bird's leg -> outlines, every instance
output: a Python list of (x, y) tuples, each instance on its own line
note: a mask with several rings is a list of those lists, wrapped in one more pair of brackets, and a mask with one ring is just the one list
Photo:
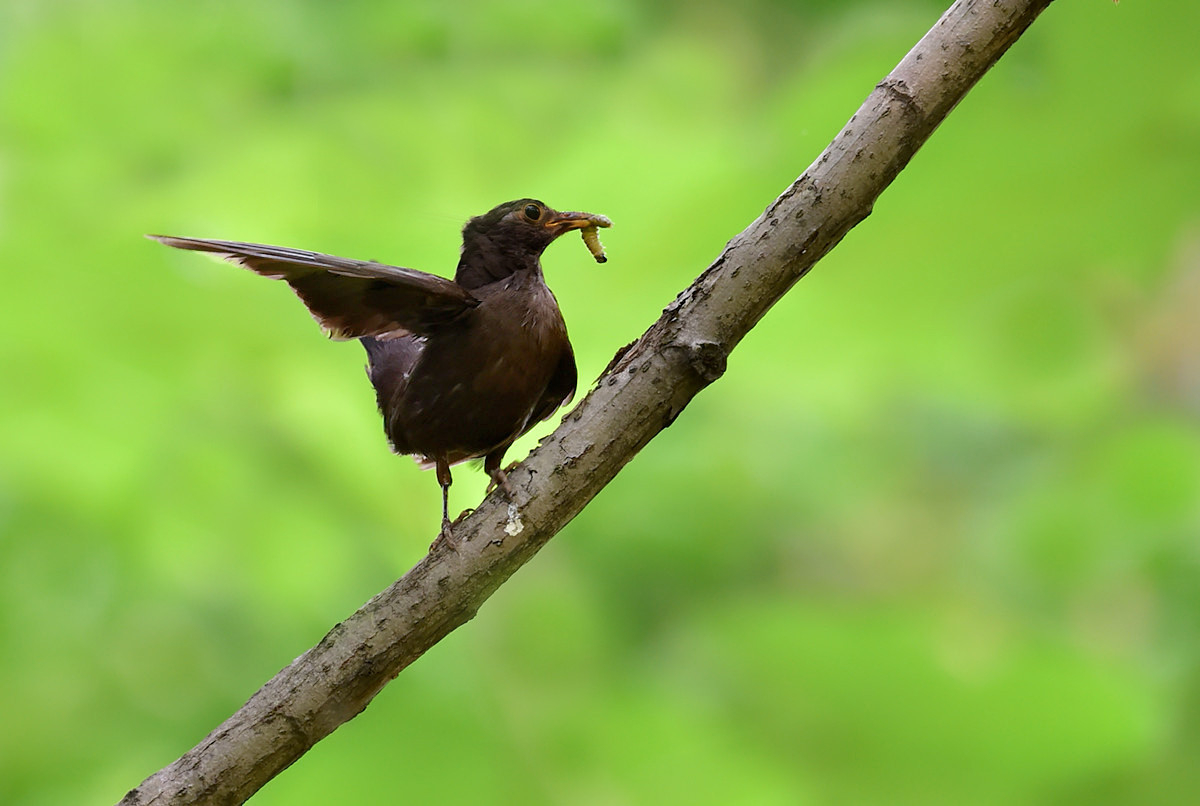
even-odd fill
[(495, 451), (485, 456), (484, 469), (491, 479), (488, 490), (489, 492), (498, 486), (511, 503), (513, 499), (515, 492), (510, 484), (504, 471), (500, 466), (503, 456), (503, 451)]
[(444, 542), (453, 549), (457, 551), (457, 544), (452, 531), (451, 524), (448, 514), (448, 490), (452, 483), (452, 477), (449, 464), (445, 458), (438, 457), (435, 461), (437, 479), (442, 491), (443, 514), (440, 534), (430, 546), (431, 551), (440, 542)]
[(507, 520), (504, 530), (506, 534), (515, 536), (521, 532), (524, 528), (515, 500), (515, 491), (509, 482), (506, 473), (501, 467), (504, 450), (500, 449), (489, 454), (485, 457), (484, 468), (492, 480), (489, 491), (497, 486), (508, 501), (507, 510)]

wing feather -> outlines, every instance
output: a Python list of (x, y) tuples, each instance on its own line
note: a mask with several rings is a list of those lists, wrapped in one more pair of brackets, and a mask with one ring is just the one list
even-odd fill
[(557, 409), (570, 403), (574, 396), (577, 384), (577, 370), (573, 352), (568, 342), (567, 348), (562, 355), (547, 388), (528, 421), (527, 428), (552, 416)]
[(210, 253), (267, 277), (286, 281), (332, 338), (345, 339), (372, 336), (383, 339), (409, 334), (425, 335), (479, 304), (479, 300), (451, 280), (416, 270), (368, 261), (355, 260), (304, 250), (243, 242), (151, 235), (151, 239), (175, 248)]

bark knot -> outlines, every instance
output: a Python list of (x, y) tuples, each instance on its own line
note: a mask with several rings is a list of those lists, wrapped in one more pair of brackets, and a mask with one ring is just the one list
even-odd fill
[(689, 364), (696, 373), (706, 384), (714, 382), (724, 374), (727, 364), (727, 350), (717, 343), (709, 341), (697, 341), (686, 346), (687, 355)]

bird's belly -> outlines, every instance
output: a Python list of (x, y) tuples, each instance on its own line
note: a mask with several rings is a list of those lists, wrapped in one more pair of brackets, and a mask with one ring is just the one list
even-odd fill
[(531, 318), (505, 305), (490, 304), (486, 299), (468, 327), (442, 333), (429, 339), (404, 388), (386, 416), (389, 436), (398, 452), (445, 457), (451, 462), (483, 455), (514, 440), (530, 426), (530, 416), (541, 399), (566, 347), (566, 331), (556, 307)]

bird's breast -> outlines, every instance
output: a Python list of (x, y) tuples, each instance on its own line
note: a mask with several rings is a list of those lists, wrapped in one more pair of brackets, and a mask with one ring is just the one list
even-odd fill
[(559, 363), (570, 349), (566, 328), (554, 296), (542, 282), (525, 285), (502, 282), (481, 297), (480, 304), (453, 327), (430, 335), (402, 390), (384, 414), (393, 443), (400, 452), (433, 455), (441, 453), (465, 457), (481, 455), (516, 438), (529, 426), (531, 415), (542, 399)]

